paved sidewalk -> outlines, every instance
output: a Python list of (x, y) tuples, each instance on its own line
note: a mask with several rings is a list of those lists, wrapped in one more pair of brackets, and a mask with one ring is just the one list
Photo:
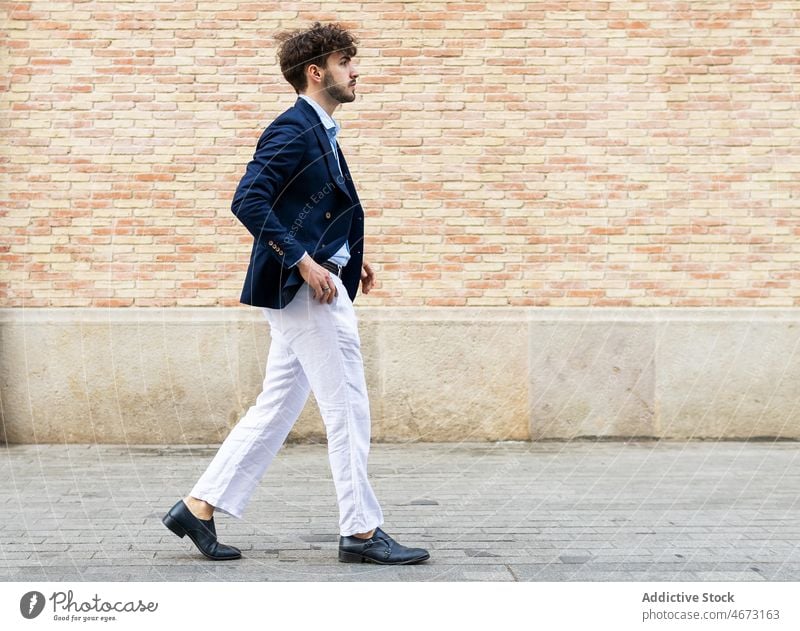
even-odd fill
[(272, 464), (241, 521), (221, 514), (216, 518), (221, 540), (243, 549), (243, 559), (229, 562), (208, 562), (187, 539), (176, 538), (159, 521), (175, 500), (186, 494), (216, 451), (216, 447), (160, 446), (25, 445), (0, 448), (0, 581), (262, 581), (266, 580), (455, 581), (800, 581), (800, 443), (785, 442), (570, 442), (558, 443), (373, 444), (370, 456), (370, 475), (386, 516), (385, 530), (405, 544), (428, 547), (432, 559), (423, 565), (397, 567), (337, 562), (337, 510), (325, 445), (287, 445)]

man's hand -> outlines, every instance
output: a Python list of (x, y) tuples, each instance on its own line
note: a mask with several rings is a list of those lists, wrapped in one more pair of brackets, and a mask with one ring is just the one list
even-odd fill
[(329, 271), (317, 263), (307, 253), (297, 264), (300, 273), (304, 280), (314, 290), (314, 299), (324, 303), (331, 304), (337, 294), (337, 288), (335, 284), (332, 280)]
[(368, 294), (373, 287), (375, 282), (375, 276), (373, 271), (370, 265), (364, 260), (361, 273), (361, 285), (363, 294)]

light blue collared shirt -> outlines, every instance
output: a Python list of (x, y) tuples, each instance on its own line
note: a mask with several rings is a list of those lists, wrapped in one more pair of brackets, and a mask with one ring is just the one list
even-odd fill
[[(298, 96), (303, 99), (311, 105), (319, 117), (328, 137), (333, 154), (336, 160), (340, 175), (343, 175), (339, 159), (336, 138), (341, 127), (315, 100), (303, 93)], [(341, 248), (328, 260), (342, 266), (346, 265), (350, 258), (349, 244), (346, 240)]]

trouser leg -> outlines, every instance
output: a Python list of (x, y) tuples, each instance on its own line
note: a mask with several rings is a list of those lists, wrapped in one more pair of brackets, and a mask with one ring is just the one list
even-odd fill
[(283, 443), (306, 403), (310, 390), (310, 386), (299, 361), (279, 331), (273, 329), (262, 391), (255, 402), (232, 430), (221, 446), (211, 463), (192, 489), (190, 495), (203, 500), (225, 513), (241, 518), (254, 490)]
[(315, 395), (326, 428), (329, 459), (338, 500), (340, 534), (345, 536), (367, 532), (383, 523), (382, 510), (368, 479), (367, 465), (370, 442), (370, 413), (355, 310), (339, 277), (331, 276), (337, 285), (338, 295), (332, 305), (322, 304), (313, 300), (311, 288), (304, 285), (286, 309), (270, 311), (268, 317), (272, 326), (280, 329), (298, 359)]

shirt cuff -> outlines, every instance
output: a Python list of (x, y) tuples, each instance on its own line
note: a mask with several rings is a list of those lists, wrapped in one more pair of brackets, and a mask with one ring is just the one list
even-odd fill
[(304, 251), (302, 256), (296, 261), (287, 267), (290, 268), (290, 269), (297, 265), (300, 261), (304, 259), (309, 254), (305, 251)]

